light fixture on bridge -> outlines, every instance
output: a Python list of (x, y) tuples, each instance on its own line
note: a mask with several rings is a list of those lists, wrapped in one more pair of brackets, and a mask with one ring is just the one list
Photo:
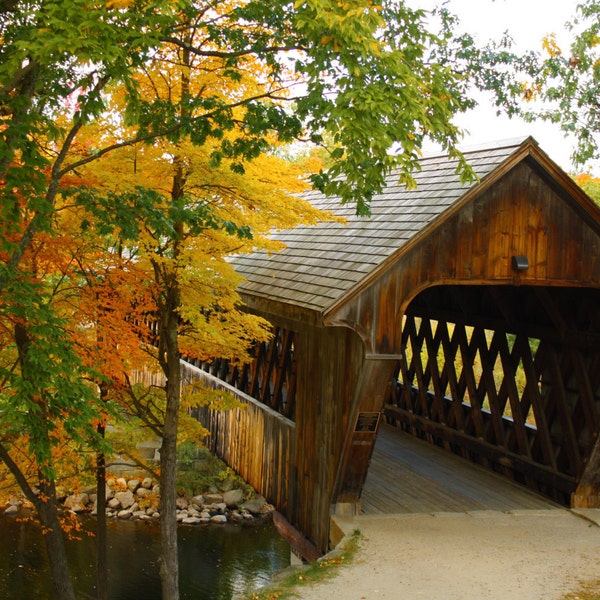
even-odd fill
[(512, 256), (511, 265), (512, 269), (516, 271), (523, 271), (529, 269), (529, 262), (527, 257), (522, 255)]

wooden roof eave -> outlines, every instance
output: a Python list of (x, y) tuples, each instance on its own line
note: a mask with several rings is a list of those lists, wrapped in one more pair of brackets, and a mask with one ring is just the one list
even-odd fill
[(493, 171), (471, 187), (461, 196), (459, 200), (449, 207), (417, 234), (391, 255), (367, 276), (344, 294), (323, 310), (322, 318), (325, 325), (336, 325), (336, 313), (345, 305), (350, 302), (385, 272), (403, 255), (409, 252), (434, 230), (458, 212), (475, 197), (485, 192), (518, 164), (525, 160), (531, 160), (553, 181), (557, 182), (562, 189), (567, 191), (568, 197), (574, 207), (581, 215), (584, 220), (600, 233), (600, 209), (582, 189), (540, 149), (534, 138), (528, 137), (523, 142), (518, 149)]
[(271, 299), (245, 291), (239, 291), (242, 300), (244, 304), (245, 309), (270, 321), (274, 320), (288, 328), (297, 331), (298, 327), (297, 324), (302, 323), (317, 327), (324, 325), (322, 312), (321, 311), (298, 305), (295, 305)]

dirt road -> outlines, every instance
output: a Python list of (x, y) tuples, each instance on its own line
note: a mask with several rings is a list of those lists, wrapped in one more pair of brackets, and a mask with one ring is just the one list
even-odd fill
[(338, 519), (338, 523), (348, 535), (357, 528), (363, 535), (359, 551), (350, 565), (344, 566), (333, 580), (297, 590), (299, 600), (543, 600), (555, 600), (568, 591), (576, 589), (581, 581), (600, 578), (600, 510), (586, 510), (577, 515), (565, 509), (505, 512), (491, 511), (403, 515), (364, 516), (348, 519)]

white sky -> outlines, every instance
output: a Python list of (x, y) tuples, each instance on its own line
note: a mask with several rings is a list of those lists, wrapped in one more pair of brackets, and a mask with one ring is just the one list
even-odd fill
[[(508, 30), (519, 49), (541, 49), (541, 41), (546, 34), (555, 33), (560, 46), (567, 51), (570, 38), (564, 24), (575, 15), (578, 0), (447, 0), (446, 6), (461, 18), (461, 29), (469, 32), (483, 44), (490, 39), (498, 39)], [(496, 108), (482, 96), (479, 106), (473, 111), (459, 117), (455, 123), (469, 132), (462, 145), (466, 147), (504, 139), (532, 135), (544, 151), (567, 172), (582, 171), (581, 167), (576, 169), (571, 164), (570, 155), (574, 145), (572, 139), (565, 138), (558, 126), (546, 123), (526, 123), (520, 120), (496, 115)], [(409, 0), (412, 5), (431, 9), (439, 0)]]

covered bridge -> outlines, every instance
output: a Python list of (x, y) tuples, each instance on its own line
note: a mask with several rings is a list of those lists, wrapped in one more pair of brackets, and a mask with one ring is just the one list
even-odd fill
[(206, 412), (200, 417), (211, 430), (213, 447), (274, 504), (319, 553), (328, 550), (331, 514), (359, 512), (361, 494), (380, 423), (385, 420), (410, 433), (495, 471), (565, 505), (599, 506), (600, 475), (600, 210), (531, 138), (488, 146), (465, 153), (480, 179), (476, 184), (462, 185), (455, 174), (456, 163), (441, 156), (423, 158), (415, 189), (407, 190), (391, 175), (387, 188), (372, 200), (372, 217), (357, 217), (353, 208), (311, 192), (311, 202), (345, 216), (348, 224), (327, 223), (285, 231), (280, 237), (288, 247), (278, 255), (256, 254), (235, 258), (236, 267), (247, 280), (240, 289), (249, 309), (274, 323), (274, 340), (257, 348), (255, 362), (242, 371), (220, 361), (204, 367), (248, 397), (249, 409), (231, 414)]

